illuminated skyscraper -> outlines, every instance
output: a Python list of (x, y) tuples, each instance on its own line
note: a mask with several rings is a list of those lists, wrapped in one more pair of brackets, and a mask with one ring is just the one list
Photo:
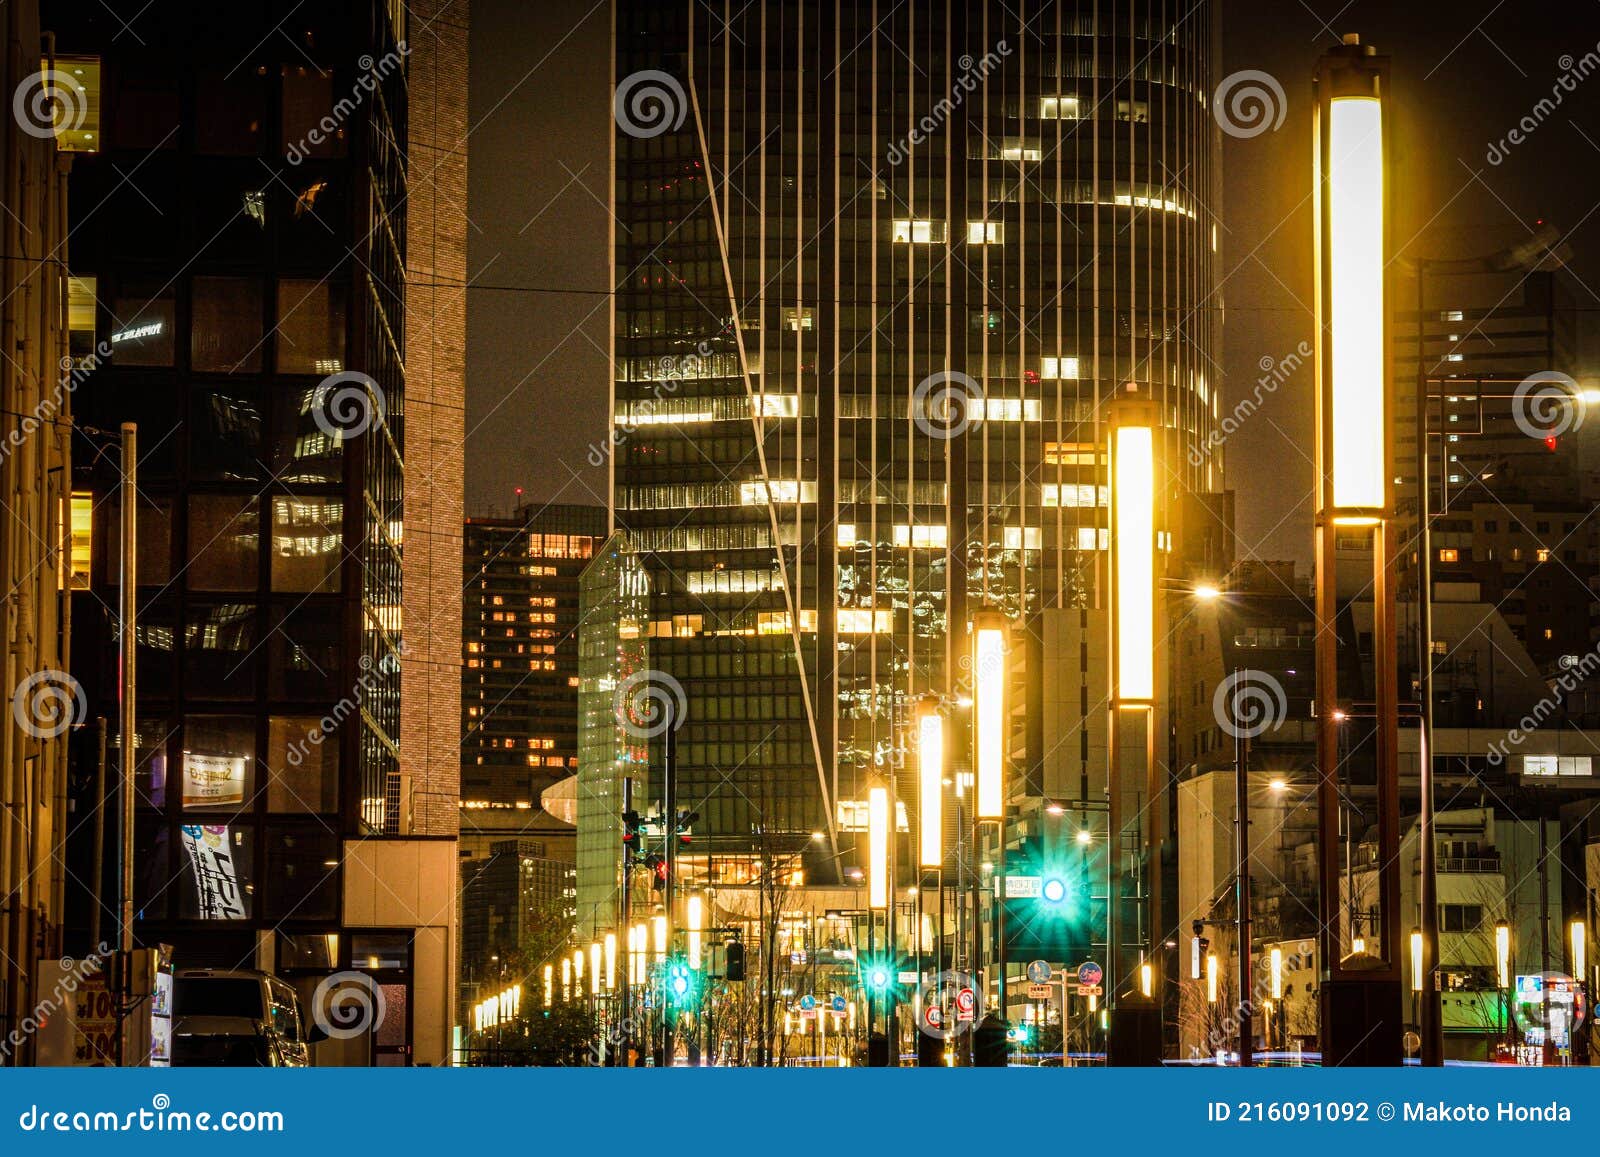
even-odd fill
[[(923, 693), (962, 696), (971, 616), (993, 606), (1026, 631), (1047, 610), (1104, 604), (1107, 398), (1130, 383), (1157, 404), (1163, 437), (1164, 550), (1180, 561), (1201, 537), (1184, 496), (1221, 490), (1222, 449), (1213, 439), (1220, 303), (1215, 271), (1220, 181), (1212, 103), (1216, 4), (1171, 13), (1132, 3), (755, 3), (728, 10), (623, 0), (615, 20), (614, 508), (651, 572), (651, 663), (687, 689), (677, 795), (703, 816), (695, 847), (717, 879), (738, 879), (755, 833), (787, 839), (823, 831), (810, 870), (826, 879), (864, 824), (867, 779), (889, 775), (902, 800), (914, 799), (913, 706)], [(951, 750), (965, 751), (965, 720), (958, 715)]]

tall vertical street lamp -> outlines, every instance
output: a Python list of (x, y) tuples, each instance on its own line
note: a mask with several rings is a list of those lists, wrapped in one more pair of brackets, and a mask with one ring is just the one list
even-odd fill
[(1509, 923), (1503, 919), (1496, 923), (1495, 930), (1496, 972), (1499, 997), (1502, 1041), (1509, 1037), (1509, 991), (1512, 983), (1511, 962), (1511, 931)]
[[(1571, 956), (1572, 976), (1581, 984), (1587, 984), (1586, 968), (1587, 954), (1587, 926), (1581, 917), (1572, 920), (1569, 930)], [(1591, 991), (1590, 998), (1592, 1003), (1593, 995)]]
[[(973, 857), (978, 859), (982, 845), (979, 834), (983, 821), (994, 821), (998, 835), (998, 891), (994, 909), (996, 940), (994, 963), (1001, 1016), (1006, 1016), (1006, 987), (1005, 867), (1006, 845), (1005, 816), (1006, 793), (1005, 770), (1007, 731), (1006, 685), (1008, 676), (1009, 622), (999, 610), (985, 609), (974, 615), (972, 626), (974, 782)], [(976, 973), (983, 958), (981, 897), (984, 884), (981, 872), (974, 871), (973, 926), (973, 965)]]
[[(1398, 650), (1395, 618), (1393, 397), (1388, 284), (1391, 246), (1388, 178), (1389, 62), (1352, 35), (1318, 59), (1314, 76), (1317, 438), (1316, 565), (1316, 710), (1318, 727), (1321, 1010), (1322, 1049), (1325, 1064), (1398, 1064), (1403, 1056), (1399, 940)], [(1347, 965), (1341, 935), (1339, 811), (1337, 538), (1341, 528), (1369, 527), (1372, 540), (1379, 920), (1371, 946), (1377, 952), (1357, 970)]]
[(1159, 853), (1155, 836), (1162, 783), (1155, 756), (1157, 536), (1157, 431), (1160, 416), (1155, 402), (1130, 383), (1110, 405), (1109, 481), (1111, 685), (1108, 726), (1107, 956), (1106, 989), (1111, 1023), (1107, 1045), (1108, 1065), (1159, 1064), (1161, 1048), (1160, 1004), (1154, 993), (1160, 975), (1152, 977), (1150, 1000), (1143, 999), (1142, 989), (1123, 993), (1131, 972), (1124, 965), (1126, 935), (1120, 927), (1124, 914), (1124, 813), (1123, 723), (1131, 716), (1140, 718), (1144, 728), (1146, 821), (1143, 825), (1145, 857), (1150, 868), (1144, 927), (1134, 930), (1147, 936), (1146, 960), (1160, 960), (1163, 938), (1159, 925)]
[[(924, 982), (924, 952), (928, 946), (922, 929), (926, 878), (931, 872), (937, 879), (938, 934), (932, 943), (935, 974), (943, 970), (943, 929), (944, 907), (943, 866), (943, 797), (946, 759), (945, 724), (938, 698), (926, 695), (917, 705), (916, 714), (918, 777), (918, 819), (916, 907), (919, 992)], [(920, 1018), (924, 1013), (919, 1006), (913, 1013)]]

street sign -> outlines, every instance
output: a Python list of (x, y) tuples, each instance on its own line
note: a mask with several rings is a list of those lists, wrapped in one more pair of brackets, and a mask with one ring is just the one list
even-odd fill
[(962, 1021), (970, 1021), (974, 1019), (975, 1011), (975, 991), (970, 988), (963, 988), (958, 991), (956, 999), (957, 1011), (957, 1020)]
[(942, 1012), (938, 1004), (929, 1004), (924, 1011), (924, 1020), (929, 1028), (936, 1030), (942, 1028)]
[(1102, 995), (1102, 989), (1100, 985), (1085, 985), (1081, 984), (1077, 986), (1077, 993), (1080, 997), (1097, 996)]
[(900, 971), (897, 975), (897, 983), (904, 985), (911, 984), (915, 984), (919, 982), (919, 975), (914, 971)]
[(1047, 983), (1029, 983), (1027, 990), (1027, 995), (1030, 1000), (1040, 1001), (1049, 1000), (1053, 993), (1053, 986)]
[(1048, 983), (1052, 977), (1053, 971), (1049, 963), (1043, 960), (1037, 959), (1029, 962), (1026, 968), (1026, 975), (1028, 980), (1036, 985)]
[(810, 1011), (815, 1009), (816, 1005), (816, 999), (814, 995), (810, 994), (806, 994), (801, 997), (799, 1002), (800, 1008), (804, 1011)]
[(1078, 982), (1080, 986), (1098, 987), (1103, 979), (1103, 970), (1098, 963), (1090, 961), (1082, 964), (1078, 970)]
[(839, 1015), (843, 1015), (846, 1011), (847, 1006), (845, 997), (841, 995), (834, 995), (831, 1001), (831, 1008), (832, 1012)]
[(1019, 899), (1038, 898), (1041, 893), (1041, 877), (1026, 875), (1006, 875), (1005, 880), (1005, 895), (1007, 899)]

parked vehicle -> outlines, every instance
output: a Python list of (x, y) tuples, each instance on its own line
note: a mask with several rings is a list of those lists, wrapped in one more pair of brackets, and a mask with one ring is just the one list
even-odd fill
[(326, 1037), (316, 1026), (307, 1027), (298, 995), (290, 985), (269, 973), (250, 970), (185, 969), (175, 975), (172, 1044), (173, 1066), (241, 1067), (309, 1067), (309, 1045)]

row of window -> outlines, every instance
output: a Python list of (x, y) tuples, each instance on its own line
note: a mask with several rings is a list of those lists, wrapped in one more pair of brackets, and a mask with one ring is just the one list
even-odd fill
[[(314, 374), (324, 376), (344, 370), (346, 307), (344, 287), (326, 280), (272, 279), (259, 278), (196, 276), (188, 285), (189, 338), (186, 358), (189, 369), (206, 372), (256, 374), (266, 370), (269, 346), (273, 355), (272, 369), (281, 374)], [(173, 367), (177, 359), (178, 292), (170, 285), (126, 283), (104, 304), (106, 315), (103, 325), (97, 316), (98, 278), (86, 275), (69, 279), (69, 312), (74, 356), (81, 358), (97, 347), (97, 333), (108, 344), (112, 366)]]

